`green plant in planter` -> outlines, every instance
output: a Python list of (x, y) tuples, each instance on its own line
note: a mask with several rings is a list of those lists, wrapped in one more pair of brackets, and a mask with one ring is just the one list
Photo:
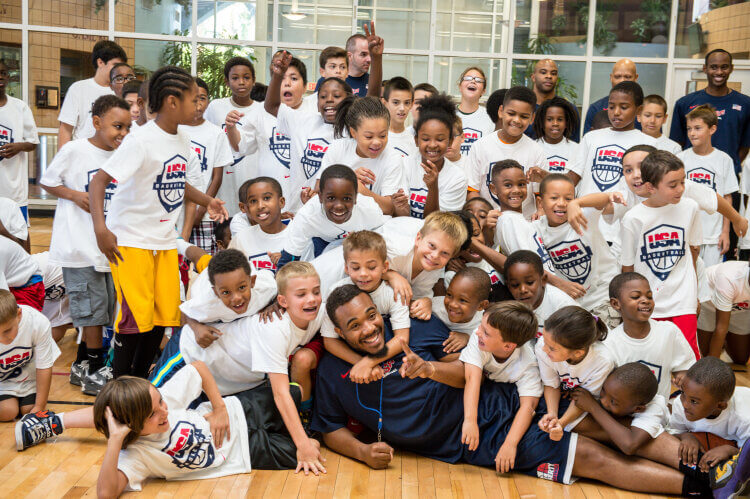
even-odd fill
[(644, 0), (641, 4), (641, 11), (644, 13), (644, 17), (639, 18), (630, 23), (630, 27), (636, 40), (643, 42), (650, 41), (652, 36), (658, 33), (666, 36), (666, 32), (672, 3), (660, 0)]

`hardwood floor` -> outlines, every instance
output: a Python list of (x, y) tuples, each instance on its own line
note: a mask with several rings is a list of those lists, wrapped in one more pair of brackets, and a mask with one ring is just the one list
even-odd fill
[[(328, 473), (319, 477), (305, 476), (288, 471), (260, 471), (210, 480), (183, 482), (149, 481), (140, 495), (146, 497), (253, 497), (276, 498), (300, 497), (417, 498), (422, 499), (455, 497), (490, 498), (594, 498), (613, 497), (624, 498), (657, 497), (621, 491), (589, 481), (579, 481), (569, 487), (518, 474), (498, 475), (493, 470), (463, 464), (453, 465), (397, 451), (394, 460), (387, 470), (372, 470), (364, 465), (324, 449)], [(96, 496), (96, 480), (105, 449), (105, 439), (93, 430), (69, 430), (59, 437), (20, 453), (15, 450), (13, 424), (3, 422), (0, 426), (0, 497), (15, 498), (30, 496), (46, 498)], [(49, 408), (59, 413), (76, 409), (93, 402), (93, 397), (86, 396), (68, 382), (69, 367), (75, 355), (75, 337), (71, 329), (59, 345), (63, 353), (54, 366)], [(45, 251), (49, 245), (52, 218), (33, 218), (31, 234), (32, 252)], [(736, 366), (739, 385), (750, 385), (746, 369)]]

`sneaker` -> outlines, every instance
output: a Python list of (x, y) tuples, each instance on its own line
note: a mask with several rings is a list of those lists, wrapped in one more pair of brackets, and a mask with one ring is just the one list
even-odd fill
[(71, 366), (70, 372), (70, 376), (69, 380), (70, 384), (77, 386), (81, 386), (82, 380), (87, 374), (88, 370), (89, 362), (88, 360), (84, 360), (79, 363), (73, 362)]
[(39, 443), (47, 439), (63, 432), (63, 427), (61, 419), (52, 411), (47, 410), (45, 411), (40, 411), (34, 414), (26, 414), (15, 424), (15, 435), (17, 450), (22, 451)]
[(746, 444), (736, 455), (711, 469), (710, 474), (711, 488), (712, 486), (714, 498), (719, 499), (733, 499), (750, 495), (750, 445)]
[(106, 383), (113, 379), (113, 375), (112, 368), (108, 366), (104, 366), (92, 374), (88, 374), (82, 379), (81, 390), (84, 394), (96, 396)]

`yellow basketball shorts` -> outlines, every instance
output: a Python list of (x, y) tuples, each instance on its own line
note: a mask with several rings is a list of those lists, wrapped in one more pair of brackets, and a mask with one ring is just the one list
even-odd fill
[(123, 258), (117, 265), (110, 264), (112, 276), (117, 295), (118, 307), (115, 323), (115, 332), (120, 333), (135, 333), (151, 331), (155, 326), (174, 327), (180, 326), (180, 281), (178, 263), (178, 254), (176, 249), (164, 250), (150, 250), (140, 248), (117, 246)]

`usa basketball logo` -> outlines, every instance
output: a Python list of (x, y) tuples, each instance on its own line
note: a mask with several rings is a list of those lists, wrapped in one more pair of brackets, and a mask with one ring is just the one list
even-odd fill
[(248, 256), (248, 260), (253, 267), (258, 270), (268, 270), (274, 272), (277, 270), (277, 267), (272, 261), (266, 252)]
[(533, 234), (533, 238), (536, 245), (536, 251), (542, 261), (542, 264), (545, 265), (550, 261), (550, 257), (547, 251), (544, 246), (542, 238), (536, 232)]
[[(0, 353), (0, 381), (4, 381), (16, 378), (20, 376), (24, 367), (33, 359), (33, 351), (31, 347), (16, 346), (4, 352)], [(19, 382), (24, 380), (15, 380)]]
[(203, 431), (188, 421), (179, 421), (172, 430), (169, 436), (168, 441), (162, 451), (172, 458), (172, 462), (177, 468), (184, 469), (200, 469), (210, 467), (213, 463), (215, 459), (215, 455), (210, 434), (206, 435)]
[(52, 286), (45, 288), (45, 301), (55, 301), (61, 299), (65, 294), (66, 290), (63, 285), (52, 285)]
[(315, 138), (311, 139), (308, 139), (306, 147), (301, 161), (306, 178), (309, 179), (315, 175), (321, 166), (321, 161), (329, 145), (329, 141), (322, 138)]
[(284, 166), (288, 169), (290, 166), (290, 144), (291, 142), (290, 137), (278, 131), (276, 127), (273, 127), (270, 137), (269, 147), (275, 158)]
[(427, 200), (428, 189), (424, 188), (417, 188), (413, 189), (410, 189), (410, 193), (409, 200), (411, 216), (415, 218), (422, 219), (424, 218), (424, 207)]
[(162, 173), (157, 176), (152, 188), (157, 192), (159, 201), (168, 213), (173, 211), (181, 206), (185, 188), (186, 170), (187, 161), (182, 155), (176, 155), (164, 162)]
[(568, 373), (560, 374), (560, 389), (564, 391), (571, 391), (581, 385), (580, 379), (574, 376), (572, 376)]
[(750, 308), (750, 303), (746, 302), (740, 302), (738, 303), (734, 303), (732, 307), (732, 311), (742, 311), (749, 310)]
[(556, 481), (558, 477), (559, 471), (559, 464), (551, 463), (541, 463), (537, 468), (537, 477), (543, 479), (551, 480), (552, 481)]
[(570, 281), (583, 285), (586, 281), (591, 271), (592, 256), (592, 252), (590, 248), (584, 244), (582, 240), (577, 239), (572, 241), (564, 241), (548, 248), (548, 254), (555, 268), (561, 273)]
[(490, 278), (491, 285), (494, 285), (500, 282), (501, 282), (500, 277), (497, 272), (494, 269), (487, 273)]
[[(104, 213), (106, 217), (111, 203), (111, 200), (116, 191), (117, 185), (117, 181), (113, 178), (108, 184), (105, 189), (104, 204)], [(85, 187), (85, 191), (88, 192), (89, 190), (89, 185), (94, 176), (99, 169), (95, 169), (87, 172), (88, 179), (87, 183)]]
[(716, 191), (715, 176), (714, 172), (702, 167), (700, 168), (696, 168), (688, 171), (687, 176), (688, 179), (694, 182), (705, 185), (715, 191)]
[(208, 168), (206, 154), (206, 147), (199, 143), (195, 141), (191, 140), (191, 148), (196, 154), (200, 163), (201, 172), (205, 172)]
[(461, 145), (460, 150), (462, 155), (468, 155), (472, 144), (482, 137), (482, 132), (478, 130), (471, 128), (463, 128), (464, 141)]
[(640, 249), (639, 259), (646, 264), (656, 277), (663, 281), (668, 277), (671, 271), (685, 254), (684, 228), (666, 224), (662, 224), (650, 230), (643, 235), (643, 244)]
[(554, 155), (547, 158), (547, 168), (550, 173), (564, 173), (567, 168), (567, 159), (562, 157), (558, 155)]
[(499, 200), (495, 195), (490, 189), (489, 186), (492, 180), (491, 175), (492, 170), (494, 165), (497, 162), (491, 162), (489, 165), (487, 172), (485, 181), (488, 191), (489, 194), (492, 200), (498, 205), (499, 205)]
[[(14, 143), (13, 136), (13, 132), (10, 128), (0, 124), (0, 147), (10, 143)], [(2, 161), (3, 157), (0, 157), (0, 161)]]
[(622, 158), (625, 152), (623, 148), (615, 144), (610, 144), (596, 149), (592, 167), (592, 171), (594, 182), (601, 191), (605, 191), (611, 188), (618, 183), (622, 176)]
[(656, 378), (659, 383), (661, 380), (662, 367), (658, 365), (654, 364), (648, 362), (643, 360), (639, 360), (638, 362), (644, 365), (649, 368)]

